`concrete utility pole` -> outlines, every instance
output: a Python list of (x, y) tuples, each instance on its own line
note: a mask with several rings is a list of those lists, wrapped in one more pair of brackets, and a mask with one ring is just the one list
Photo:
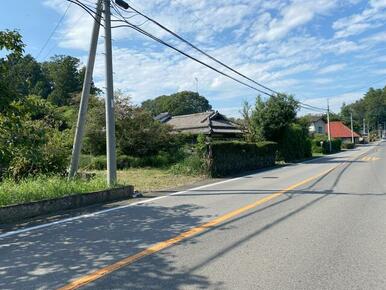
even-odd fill
[(69, 170), (69, 177), (71, 178), (75, 177), (78, 170), (82, 144), (82, 140), (83, 138), (87, 112), (93, 72), (95, 61), (98, 39), (100, 29), (100, 25), (102, 9), (102, 0), (97, 0), (97, 7), (95, 19), (93, 27), (90, 47), (88, 59), (83, 86), (83, 88), (81, 96), (80, 107), (77, 120), (76, 131), (73, 145), (71, 162)]
[(106, 127), (107, 149), (107, 182), (109, 186), (116, 183), (116, 154), (115, 127), (114, 104), (113, 74), (111, 34), (111, 23), (110, 4), (110, 0), (104, 0), (105, 30), (105, 51), (106, 73), (106, 99), (105, 103), (106, 109)]
[(98, 39), (101, 22), (102, 5), (104, 9), (105, 30), (105, 49), (106, 71), (106, 99), (105, 103), (106, 109), (106, 122), (107, 156), (107, 184), (110, 186), (116, 183), (116, 151), (115, 130), (113, 77), (112, 60), (111, 29), (111, 23), (110, 0), (97, 0), (97, 10), (94, 23), (89, 54), (83, 87), (80, 106), (73, 147), (71, 163), (69, 171), (69, 177), (71, 178), (75, 177), (78, 170), (83, 137), (87, 111), (93, 72), (95, 61)]
[(331, 134), (330, 121), (330, 113), (329, 100), (327, 100), (327, 124), (328, 134), (329, 148), (330, 154), (332, 151)]
[(353, 114), (352, 111), (350, 115), (351, 125), (351, 131), (352, 143), (354, 143), (354, 139), (353, 124)]
[(366, 134), (366, 123), (364, 118), (363, 121), (363, 138)]

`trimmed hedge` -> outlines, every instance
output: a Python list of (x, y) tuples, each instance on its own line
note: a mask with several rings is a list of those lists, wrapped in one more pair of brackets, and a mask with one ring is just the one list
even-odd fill
[(277, 143), (273, 142), (250, 143), (233, 141), (218, 141), (209, 145), (208, 164), (208, 174), (213, 177), (220, 177), (257, 169), (261, 168), (274, 166), (277, 149)]
[(299, 160), (312, 157), (312, 149), (311, 142), (308, 135), (308, 132), (303, 129), (299, 124), (293, 124), (285, 130), (282, 139), (279, 143), (279, 153), (278, 159), (288, 162)]

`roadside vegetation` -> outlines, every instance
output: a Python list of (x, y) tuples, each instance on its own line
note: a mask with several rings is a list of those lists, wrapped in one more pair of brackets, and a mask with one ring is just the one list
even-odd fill
[[(40, 63), (30, 55), (24, 55), (24, 46), (21, 35), (16, 31), (0, 31), (0, 49), (6, 52), (0, 61), (0, 206), (39, 200), (105, 189), (106, 154), (104, 100), (101, 96), (101, 90), (92, 84), (91, 94), (81, 161), (81, 171), (96, 173), (96, 177), (89, 180), (76, 179), (69, 181), (65, 175), (69, 164), (84, 72), (79, 59), (69, 56), (60, 55)], [(154, 191), (193, 183), (207, 177), (226, 176), (273, 165), (277, 162), (293, 162), (317, 155), (330, 153), (326, 135), (309, 135), (307, 117), (298, 118), (299, 103), (293, 96), (284, 94), (274, 95), (265, 100), (257, 96), (255, 104), (244, 103), (241, 119), (231, 119), (243, 129), (243, 136), (225, 140), (220, 137), (214, 138), (202, 135), (195, 136), (173, 132), (172, 128), (155, 120), (154, 115), (165, 112), (177, 115), (204, 112), (212, 108), (207, 99), (197, 93), (187, 91), (158, 97), (136, 106), (124, 93), (117, 91), (115, 95), (117, 159), (119, 183), (134, 185), (137, 191)], [(366, 118), (374, 136), (378, 123), (383, 122), (386, 110), (386, 88), (382, 90), (370, 89), (363, 99), (353, 104), (343, 106), (341, 114), (332, 117), (347, 123), (349, 114), (352, 110), (356, 120)], [(342, 146), (340, 140), (333, 140), (333, 152), (339, 152)], [(358, 130), (360, 125), (357, 120), (353, 128)], [(345, 144), (346, 149), (350, 149), (351, 145)]]
[(99, 177), (93, 178), (88, 181), (79, 179), (69, 180), (59, 176), (36, 176), (20, 180), (17, 182), (11, 179), (5, 179), (0, 184), (0, 207), (36, 201), (62, 197), (75, 194), (93, 192), (106, 189), (106, 185), (105, 178)]

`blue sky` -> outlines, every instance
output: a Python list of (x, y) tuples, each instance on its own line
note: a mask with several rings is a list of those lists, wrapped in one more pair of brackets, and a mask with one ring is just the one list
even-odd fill
[[(299, 99), (312, 105), (325, 107), (328, 97), (334, 111), (338, 111), (343, 102), (349, 103), (361, 97), (369, 86), (382, 87), (386, 84), (386, 0), (361, 1), (357, 0), (296, 0), (292, 1), (276, 0), (267, 1), (251, 0), (150, 0), (146, 1), (130, 0), (133, 6), (154, 18), (223, 61), (256, 80), (276, 90), (293, 94)], [(146, 99), (183, 90), (196, 90), (196, 77), (200, 93), (208, 98), (215, 109), (232, 116), (237, 116), (244, 99), (253, 102), (257, 93), (225, 78), (126, 28), (113, 30), (115, 89), (119, 89), (132, 96), (135, 103), (139, 103)], [(0, 12), (0, 29), (19, 29), (27, 46), (26, 51), (42, 61), (56, 54), (68, 54), (79, 57), (85, 63), (91, 31), (92, 20), (83, 10), (72, 4), (59, 28), (43, 51), (39, 52), (69, 4), (63, 0), (2, 0), (2, 8)], [(150, 23), (145, 23), (142, 28), (152, 33), (209, 63), (214, 64), (177, 41)], [(103, 37), (100, 37), (98, 54), (94, 76), (98, 87), (104, 87)], [(143, 23), (142, 17), (133, 17), (132, 22), (138, 24)]]

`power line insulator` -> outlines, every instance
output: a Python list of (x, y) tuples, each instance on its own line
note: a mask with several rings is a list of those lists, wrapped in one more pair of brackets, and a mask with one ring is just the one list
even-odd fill
[(129, 8), (129, 4), (122, 0), (115, 0), (115, 3), (121, 7), (127, 10)]

